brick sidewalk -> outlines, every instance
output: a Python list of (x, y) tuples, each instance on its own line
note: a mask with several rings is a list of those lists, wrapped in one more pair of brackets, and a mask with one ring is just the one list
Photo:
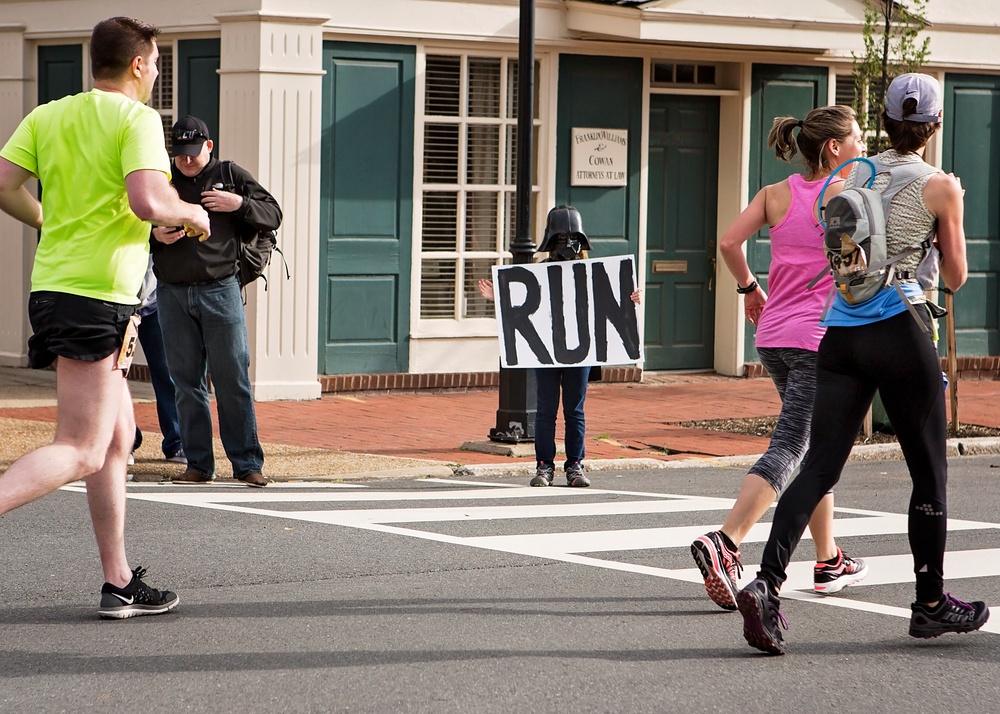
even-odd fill
[[(461, 450), (463, 442), (486, 441), (489, 430), (494, 426), (499, 393), (494, 389), (484, 391), (392, 393), (353, 395), (325, 395), (321, 400), (301, 402), (262, 402), (257, 404), (260, 439), (268, 443), (463, 464), (510, 463), (512, 457)], [(766, 438), (679, 427), (677, 422), (776, 415), (779, 410), (779, 399), (769, 379), (726, 378), (714, 375), (646, 375), (646, 383), (591, 384), (586, 404), (587, 426), (587, 455), (589, 459), (650, 458), (665, 460), (697, 456), (725, 456), (762, 453), (768, 442)], [(1000, 428), (1000, 381), (969, 381), (959, 383), (961, 422)], [(54, 423), (55, 407), (0, 409), (0, 416)], [(143, 432), (158, 432), (154, 403), (137, 403), (136, 419)], [(560, 416), (557, 436), (561, 441), (562, 421)], [(528, 457), (512, 461), (532, 461)]]

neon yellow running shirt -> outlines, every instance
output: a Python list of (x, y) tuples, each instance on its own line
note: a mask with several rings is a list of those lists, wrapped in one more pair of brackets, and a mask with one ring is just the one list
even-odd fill
[(136, 304), (148, 261), (150, 224), (139, 219), (130, 209), (124, 177), (136, 170), (159, 170), (170, 176), (170, 165), (164, 144), (162, 124), (158, 112), (123, 95), (97, 90), (69, 96), (35, 108), (23, 121), (0, 152), (0, 156), (38, 176), (42, 186), (43, 226), (32, 272), (32, 291), (64, 292), (122, 304)]

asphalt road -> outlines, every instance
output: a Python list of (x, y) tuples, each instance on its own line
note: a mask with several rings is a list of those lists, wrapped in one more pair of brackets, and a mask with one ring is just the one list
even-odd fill
[[(743, 470), (696, 468), (592, 474), (592, 489), (524, 489), (522, 479), (393, 481), (285, 487), (130, 485), (128, 533), (131, 559), (149, 568), (148, 582), (178, 591), (182, 604), (170, 615), (104, 622), (96, 617), (100, 574), (82, 490), (72, 487), (3, 517), (0, 596), (0, 711), (102, 711), (385, 712), (684, 712), (721, 711), (995, 712), (1000, 698), (1000, 612), (983, 632), (919, 642), (906, 634), (913, 575), (904, 526), (909, 483), (902, 461), (850, 463), (837, 492), (840, 543), (850, 554), (871, 559), (867, 583), (825, 600), (786, 585), (783, 610), (790, 623), (787, 656), (767, 657), (745, 645), (739, 615), (719, 610), (705, 595), (686, 547), (694, 536), (720, 523)], [(948, 584), (958, 597), (1000, 605), (1000, 456), (952, 460)], [(766, 525), (743, 546), (746, 575), (753, 577)], [(805, 540), (794, 558), (807, 575), (815, 555)]]

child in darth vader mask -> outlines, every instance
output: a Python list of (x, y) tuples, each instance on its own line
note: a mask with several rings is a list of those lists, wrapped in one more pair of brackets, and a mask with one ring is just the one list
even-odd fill
[(583, 230), (582, 219), (577, 209), (571, 206), (558, 206), (550, 211), (548, 215), (546, 230), (541, 244), (537, 250), (541, 253), (548, 252), (550, 257), (544, 262), (565, 261), (587, 258), (587, 252), (591, 247), (589, 241)]
[[(555, 427), (561, 392), (565, 429), (565, 457), (564, 468), (568, 487), (587, 487), (591, 483), (584, 473), (585, 439), (585, 425), (584, 404), (591, 367), (587, 366), (535, 368), (536, 386), (536, 415), (534, 444), (536, 465), (536, 473), (529, 483), (533, 486), (550, 486), (554, 479), (556, 450)], [(548, 214), (544, 237), (538, 249), (539, 253), (549, 252), (549, 256), (544, 262), (567, 261), (587, 258), (587, 252), (591, 247), (582, 225), (582, 219), (576, 207), (562, 205), (554, 208)], [(494, 301), (494, 288), (491, 280), (479, 280), (478, 289), (484, 298)], [(636, 290), (630, 296), (634, 303), (641, 303), (641, 290)]]

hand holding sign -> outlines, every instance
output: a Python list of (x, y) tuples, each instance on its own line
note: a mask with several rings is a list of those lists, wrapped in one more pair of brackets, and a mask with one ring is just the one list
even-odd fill
[(632, 256), (612, 258), (493, 267), (495, 284), (480, 280), (479, 289), (484, 298), (495, 297), (501, 347), (501, 362), (504, 367), (583, 366), (628, 364), (643, 361), (642, 342), (636, 305), (641, 301), (641, 291), (637, 290)]

